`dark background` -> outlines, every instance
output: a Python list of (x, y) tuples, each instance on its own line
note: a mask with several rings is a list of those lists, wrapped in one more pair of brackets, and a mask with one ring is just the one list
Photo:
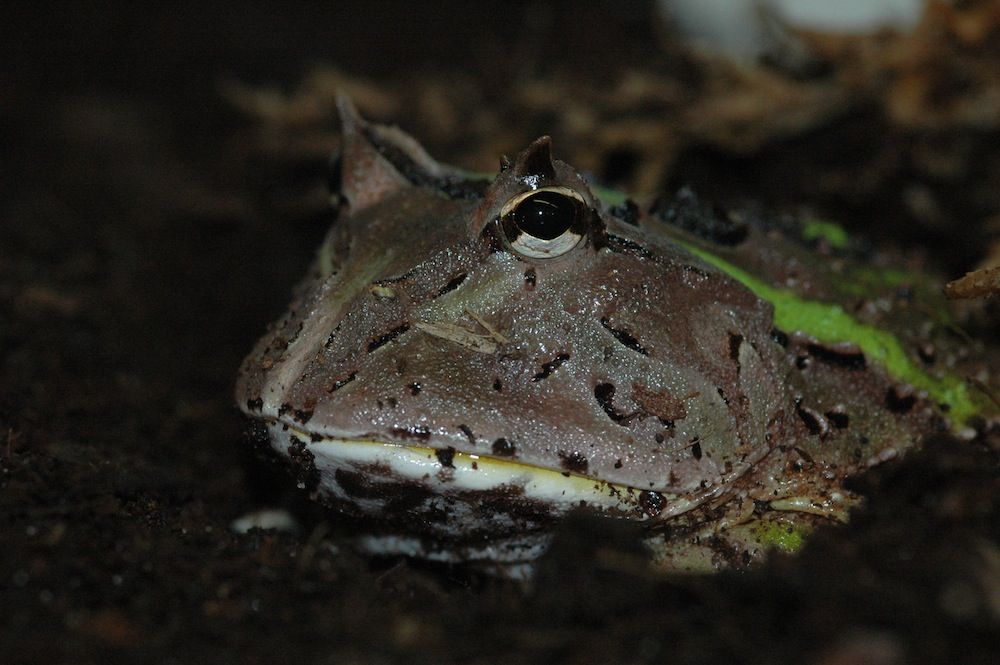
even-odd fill
[[(335, 544), (327, 525), (305, 506), (299, 534), (231, 533), (231, 520), (259, 506), (301, 504), (282, 469), (252, 455), (230, 395), (237, 365), (268, 321), (280, 313), (329, 222), (323, 188), (326, 155), (336, 147), (336, 119), (286, 102), (309, 97), (308, 72), (332, 64), (366, 114), (410, 128), (436, 156), (472, 168), (491, 169), (498, 155), (549, 131), (569, 160), (621, 186), (650, 182), (666, 191), (686, 182), (721, 200), (814, 209), (871, 237), (878, 246), (920, 252), (929, 269), (956, 276), (990, 254), (1000, 193), (999, 119), (976, 111), (998, 65), (1000, 20), (985, 2), (935, 17), (916, 40), (827, 44), (811, 74), (770, 69), (763, 80), (693, 56), (641, 4), (509, 3), (487, 7), (447, 1), (416, 9), (405, 3), (173, 4), (155, 9), (121, 2), (86, 9), (74, 2), (6, 7), (0, 52), (0, 660), (13, 663), (198, 662), (822, 662), (995, 662), (1000, 656), (1000, 488), (997, 445), (937, 439), (906, 460), (881, 467), (855, 481), (871, 500), (848, 526), (819, 532), (798, 557), (777, 557), (757, 570), (708, 576), (661, 576), (647, 570), (629, 534), (606, 522), (570, 521), (530, 587), (404, 561), (368, 561)], [(730, 93), (760, 100), (760, 114), (694, 124), (703, 112), (725, 110)], [(654, 90), (634, 104), (618, 84), (629, 71)], [(576, 129), (566, 109), (595, 109), (596, 129)], [(283, 93), (278, 111), (261, 111), (262, 90)], [(957, 27), (963, 17), (984, 27), (970, 38)], [(788, 99), (806, 120), (789, 126)]]

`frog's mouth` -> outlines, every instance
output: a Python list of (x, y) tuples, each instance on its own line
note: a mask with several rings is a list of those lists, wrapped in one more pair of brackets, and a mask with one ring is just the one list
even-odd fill
[[(685, 496), (645, 490), (572, 473), (479, 454), (400, 443), (388, 443), (371, 440), (327, 437), (305, 432), (282, 423), (271, 423), (272, 444), (281, 452), (287, 451), (289, 445), (298, 443), (311, 453), (320, 478), (320, 489), (336, 497), (357, 502), (370, 496), (379, 484), (410, 484), (446, 498), (460, 496), (465, 501), (499, 491), (533, 503), (546, 505), (553, 513), (561, 513), (580, 506), (611, 515), (636, 519), (662, 519), (686, 512), (697, 506), (707, 497)], [(360, 482), (366, 487), (362, 493), (352, 491)]]

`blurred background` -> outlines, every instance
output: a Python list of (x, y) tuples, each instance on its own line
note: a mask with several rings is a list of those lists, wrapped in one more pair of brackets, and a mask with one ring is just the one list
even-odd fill
[(237, 160), (259, 159), (274, 170), (277, 159), (318, 163), (336, 148), (337, 123), (331, 99), (340, 88), (352, 94), (364, 113), (379, 121), (401, 124), (439, 158), (476, 170), (493, 171), (500, 154), (516, 152), (538, 134), (552, 134), (558, 155), (602, 182), (640, 195), (668, 191), (685, 184), (724, 203), (751, 200), (774, 206), (803, 207), (876, 237), (931, 246), (952, 272), (972, 266), (1000, 232), (1000, 159), (995, 148), (1000, 117), (1000, 20), (995, 2), (749, 0), (664, 2), (512, 2), (497, 6), (442, 1), (416, 11), (405, 3), (208, 4), (181, 3), (157, 9), (112, 3), (98, 10), (65, 3), (16, 7), (6, 22), (3, 108), (9, 155), (40, 155), (17, 123), (49, 123), (48, 141), (69, 135), (77, 142), (130, 142), (128, 132), (166, 131), (196, 147), (225, 134), (239, 142)]

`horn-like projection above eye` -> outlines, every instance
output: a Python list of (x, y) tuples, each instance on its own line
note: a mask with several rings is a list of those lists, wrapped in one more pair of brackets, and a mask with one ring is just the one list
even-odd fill
[(523, 152), (519, 154), (514, 166), (515, 175), (520, 179), (533, 187), (546, 184), (545, 181), (552, 181), (556, 176), (555, 167), (553, 163), (551, 152), (551, 138), (543, 135), (531, 143)]
[(567, 187), (549, 187), (521, 193), (507, 201), (501, 210), (499, 221), (510, 246), (517, 253), (530, 258), (553, 258), (567, 253), (579, 244), (586, 232), (586, 221), (589, 210), (587, 204), (579, 193)]

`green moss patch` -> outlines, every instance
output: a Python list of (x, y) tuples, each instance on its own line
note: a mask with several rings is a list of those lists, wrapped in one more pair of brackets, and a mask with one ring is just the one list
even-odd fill
[(774, 521), (757, 521), (749, 526), (755, 540), (768, 549), (776, 549), (788, 553), (797, 552), (803, 545), (810, 529), (805, 525), (781, 519)]
[(823, 343), (849, 342), (858, 345), (869, 359), (880, 364), (895, 378), (927, 392), (935, 401), (948, 407), (950, 416), (957, 423), (963, 423), (979, 411), (964, 381), (953, 375), (936, 378), (930, 375), (913, 362), (896, 336), (889, 332), (861, 322), (843, 310), (841, 305), (805, 300), (788, 290), (775, 288), (715, 255), (686, 243), (686, 248), (701, 259), (733, 277), (760, 297), (773, 305), (775, 324), (781, 330), (802, 332)]

